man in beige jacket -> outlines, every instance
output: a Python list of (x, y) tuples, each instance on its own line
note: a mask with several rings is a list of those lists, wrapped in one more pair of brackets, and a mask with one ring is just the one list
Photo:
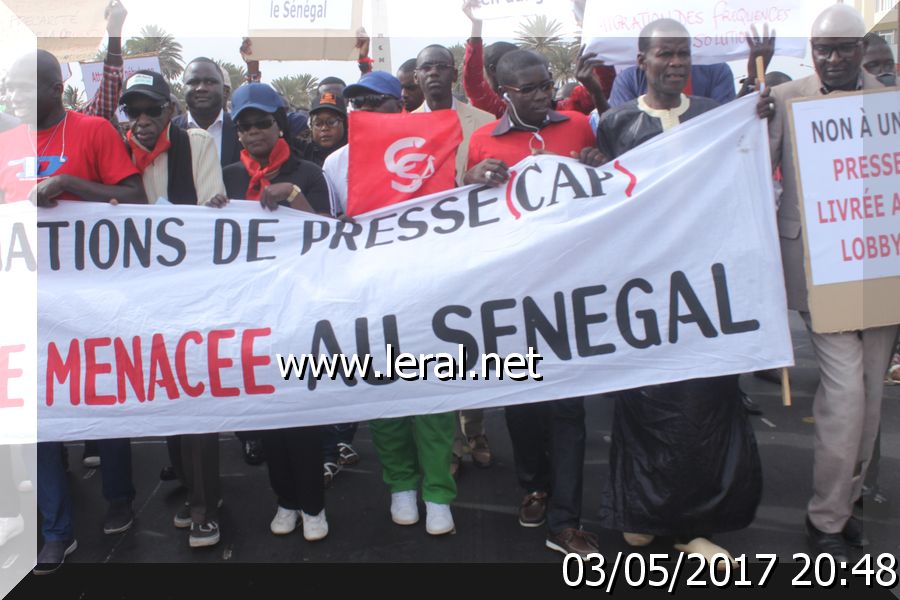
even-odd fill
[(810, 544), (816, 553), (829, 553), (839, 561), (849, 560), (849, 546), (865, 545), (861, 521), (852, 516), (853, 503), (859, 498), (880, 420), (883, 378), (897, 330), (896, 326), (823, 334), (813, 332), (810, 319), (801, 227), (801, 200), (798, 187), (799, 176), (792, 158), (794, 151), (788, 128), (788, 100), (803, 97), (819, 97), (835, 92), (882, 88), (882, 84), (861, 68), (865, 47), (865, 26), (859, 13), (848, 5), (836, 4), (823, 11), (814, 22), (810, 41), (816, 74), (772, 88), (771, 96), (775, 113), (769, 124), (771, 152), (774, 166), (782, 168), (784, 192), (777, 215), (789, 308), (800, 311), (808, 329), (818, 361), (820, 380), (813, 404), (815, 423), (813, 497), (808, 503), (806, 525)]
[[(491, 114), (459, 101), (452, 95), (452, 86), (459, 79), (453, 55), (447, 48), (439, 45), (430, 45), (422, 50), (417, 56), (415, 76), (426, 100), (415, 112), (427, 112), (451, 109), (456, 111), (462, 129), (463, 139), (457, 150), (456, 159), (456, 183), (462, 187), (466, 172), (469, 142), (470, 137), (475, 130), (495, 120)], [(453, 449), (453, 461), (450, 466), (452, 475), (456, 476), (464, 454), (469, 453), (477, 466), (485, 468), (490, 466), (492, 458), (484, 429), (482, 409), (459, 411), (459, 422), (461, 433), (457, 434)]]

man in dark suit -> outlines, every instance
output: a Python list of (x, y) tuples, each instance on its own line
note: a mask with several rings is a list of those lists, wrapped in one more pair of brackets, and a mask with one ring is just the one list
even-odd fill
[(188, 108), (186, 113), (173, 119), (173, 123), (182, 129), (201, 128), (210, 133), (215, 140), (222, 167), (240, 161), (241, 146), (238, 141), (236, 128), (230, 116), (224, 109), (224, 83), (221, 70), (215, 62), (205, 57), (198, 57), (188, 64), (183, 75), (185, 98)]

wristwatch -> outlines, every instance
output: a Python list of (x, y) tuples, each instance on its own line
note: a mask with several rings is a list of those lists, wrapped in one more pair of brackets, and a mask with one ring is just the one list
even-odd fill
[(295, 184), (292, 187), (292, 191), (288, 197), (286, 202), (291, 203), (298, 195), (302, 194), (301, 188)]

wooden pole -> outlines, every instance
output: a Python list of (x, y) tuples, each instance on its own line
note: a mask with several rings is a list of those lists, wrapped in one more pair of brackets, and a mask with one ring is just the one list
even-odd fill
[[(781, 382), (783, 406), (788, 407), (792, 406), (789, 373), (787, 367), (781, 369)], [(761, 94), (765, 89), (765, 67), (763, 57), (757, 55), (756, 62), (757, 87)]]

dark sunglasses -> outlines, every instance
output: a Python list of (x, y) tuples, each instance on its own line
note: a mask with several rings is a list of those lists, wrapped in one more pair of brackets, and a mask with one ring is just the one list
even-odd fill
[(161, 116), (165, 108), (169, 107), (169, 103), (164, 103), (164, 104), (142, 108), (132, 107), (126, 105), (123, 110), (127, 117), (131, 120), (137, 120), (142, 114), (146, 114), (149, 118), (157, 118)]
[(519, 88), (507, 85), (503, 86), (508, 89), (524, 95), (530, 95), (535, 93), (539, 89), (545, 92), (550, 92), (554, 87), (554, 80), (547, 80), (538, 84), (531, 84)]
[(265, 130), (270, 128), (274, 125), (275, 121), (272, 117), (265, 117), (267, 118), (262, 118), (255, 121), (240, 121), (236, 123), (237, 130), (243, 133), (249, 132), (251, 129), (255, 128), (259, 130)]
[(374, 108), (378, 108), (388, 100), (392, 98), (392, 96), (381, 94), (368, 94), (366, 95), (357, 96), (350, 99), (350, 103), (354, 109)]

